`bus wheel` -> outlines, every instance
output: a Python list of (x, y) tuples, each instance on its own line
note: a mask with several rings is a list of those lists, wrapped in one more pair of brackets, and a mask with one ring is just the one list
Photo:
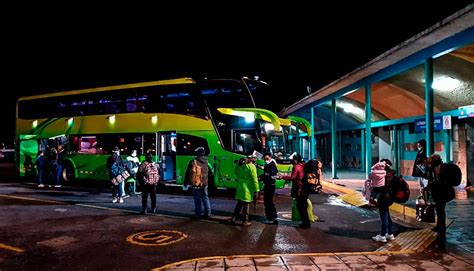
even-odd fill
[(74, 167), (69, 163), (67, 163), (64, 167), (63, 169), (62, 176), (64, 180), (64, 181), (69, 182), (74, 182), (76, 178), (75, 177)]

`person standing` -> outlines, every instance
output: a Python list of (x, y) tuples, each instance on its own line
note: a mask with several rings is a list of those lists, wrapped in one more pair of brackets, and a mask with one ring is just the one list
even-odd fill
[[(420, 185), (420, 192), (422, 192), (423, 188), (427, 186), (426, 175), (426, 163), (427, 159), (426, 148), (426, 139), (422, 139), (417, 142), (417, 151), (418, 149), (414, 163), (412, 174), (413, 177), (417, 177)], [(423, 195), (423, 193), (420, 194)]]
[[(399, 178), (395, 175), (395, 171), (391, 167), (392, 163), (387, 159), (382, 159), (380, 162), (376, 163), (377, 167), (374, 167), (375, 172), (371, 173), (375, 187), (373, 187), (373, 194), (375, 197), (379, 211), (381, 222), (381, 233), (371, 238), (375, 241), (384, 243), (390, 240), (394, 240), (395, 238), (392, 231), (392, 222), (389, 210), (389, 208), (393, 203), (392, 197), (389, 192), (389, 186), (394, 178)], [(385, 173), (382, 173), (381, 170), (380, 165), (384, 165), (384, 169)]]
[(266, 153), (263, 157), (265, 164), (263, 173), (260, 177), (264, 184), (264, 201), (266, 220), (264, 223), (269, 224), (278, 224), (277, 217), (277, 213), (273, 199), (276, 190), (275, 181), (276, 180), (278, 171), (275, 160), (272, 158), (270, 153)]
[[(213, 177), (212, 172), (208, 164), (208, 160), (204, 147), (199, 147), (195, 149), (196, 158), (189, 162), (186, 170), (184, 183), (183, 186), (183, 190), (187, 190), (191, 186), (194, 198), (195, 208), (195, 218), (209, 218), (211, 215), (211, 206), (208, 194), (208, 190), (209, 180), (213, 181)], [(202, 205), (204, 205), (204, 214), (202, 215), (202, 209)]]
[(147, 153), (145, 160), (140, 166), (137, 174), (140, 180), (142, 189), (142, 214), (146, 214), (148, 213), (147, 209), (147, 205), (148, 195), (150, 196), (151, 206), (151, 213), (156, 213), (156, 187), (159, 181), (159, 167), (152, 161), (153, 157), (152, 153)]
[(235, 197), (237, 201), (233, 214), (230, 220), (230, 224), (235, 224), (236, 218), (242, 210), (242, 226), (250, 226), (251, 224), (249, 220), (249, 207), (250, 203), (254, 200), (254, 194), (259, 191), (258, 179), (257, 174), (256, 166), (250, 161), (250, 158), (241, 158), (238, 165), (235, 169), (235, 173), (237, 177), (237, 182), (236, 195)]
[(426, 189), (431, 191), (432, 197), (435, 203), (435, 209), (437, 218), (436, 221), (436, 226), (432, 230), (437, 232), (436, 243), (436, 249), (444, 250), (446, 246), (446, 214), (445, 209), (447, 201), (446, 196), (449, 191), (447, 190), (452, 188), (450, 185), (446, 183), (446, 180), (442, 180), (440, 177), (442, 161), (441, 157), (437, 154), (433, 154), (428, 157), (427, 163), (428, 169), (428, 185)]
[(44, 171), (46, 162), (47, 162), (43, 151), (39, 151), (38, 155), (36, 158), (36, 165), (38, 174), (37, 179), (37, 185), (39, 188), (44, 187), (43, 180), (45, 172)]
[(140, 165), (140, 162), (138, 157), (137, 156), (137, 152), (136, 150), (132, 150), (129, 156), (126, 158), (130, 172), (132, 180), (133, 178), (133, 182), (126, 182), (125, 185), (125, 191), (127, 191), (129, 195), (136, 195), (136, 191), (137, 173), (139, 169)]
[(310, 228), (310, 222), (307, 209), (308, 205), (307, 201), (308, 197), (307, 193), (303, 189), (302, 180), (304, 177), (304, 164), (301, 155), (295, 153), (292, 160), (293, 165), (292, 172), (291, 176), (283, 176), (279, 175), (280, 178), (286, 181), (292, 181), (291, 193), (291, 197), (296, 201), (296, 206), (300, 215), (302, 224), (301, 222), (300, 228)]
[(107, 163), (107, 167), (109, 170), (110, 179), (114, 179), (117, 180), (113, 182), (113, 189), (112, 193), (113, 199), (112, 203), (123, 203), (123, 189), (122, 185), (123, 179), (122, 174), (125, 170), (125, 166), (123, 161), (120, 156), (120, 152), (119, 147), (115, 146), (112, 151), (112, 155), (108, 158)]

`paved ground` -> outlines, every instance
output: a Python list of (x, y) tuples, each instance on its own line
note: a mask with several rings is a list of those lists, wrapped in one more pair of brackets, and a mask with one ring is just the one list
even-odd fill
[[(324, 194), (312, 196), (315, 214), (321, 219), (308, 230), (295, 228), (291, 219), (291, 200), (288, 189), (279, 190), (276, 199), (280, 220), (279, 225), (262, 225), (263, 204), (257, 204), (256, 209), (251, 208), (253, 225), (249, 227), (232, 226), (225, 223), (236, 201), (224, 193), (212, 196), (213, 218), (208, 220), (193, 220), (193, 201), (191, 196), (182, 194), (180, 190), (168, 189), (158, 196), (158, 215), (139, 216), (139, 197), (128, 198), (124, 204), (112, 204), (110, 190), (72, 187), (38, 189), (32, 185), (21, 183), (9, 178), (0, 184), (0, 270), (137, 270), (147, 270), (163, 267), (184, 270), (319, 270), (335, 269), (340, 270), (384, 269), (389, 270), (441, 270), (445, 267), (457, 270), (474, 270), (472, 253), (472, 201), (456, 201), (448, 207), (448, 216), (456, 215), (456, 220), (451, 227), (453, 234), (448, 233), (448, 254), (437, 254), (431, 248), (420, 254), (403, 254), (374, 252), (382, 246), (369, 238), (378, 233), (380, 225), (377, 213), (371, 210), (350, 206), (339, 200), (327, 189)], [(396, 234), (416, 229), (395, 225), (394, 229)]]

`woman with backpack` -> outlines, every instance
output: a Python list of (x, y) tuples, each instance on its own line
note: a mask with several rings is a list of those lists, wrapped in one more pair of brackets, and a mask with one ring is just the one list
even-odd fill
[[(386, 159), (382, 159), (378, 164), (381, 163), (385, 165), (384, 172), (385, 170), (385, 174), (381, 174), (381, 172), (377, 172), (379, 177), (383, 176), (385, 178), (375, 178), (378, 180), (383, 180), (383, 186), (374, 187), (375, 191), (376, 199), (380, 217), (381, 221), (381, 233), (371, 238), (375, 241), (385, 243), (389, 240), (394, 240), (395, 238), (392, 232), (392, 221), (390, 215), (389, 208), (393, 203), (392, 197), (390, 193), (390, 185), (394, 178), (396, 178), (395, 173), (391, 167), (392, 164), (390, 160)], [(376, 167), (378, 171), (381, 168)]]
[(142, 189), (142, 214), (148, 214), (147, 207), (148, 195), (150, 196), (151, 206), (151, 213), (156, 213), (156, 187), (159, 181), (159, 167), (152, 161), (153, 157), (152, 153), (147, 153), (145, 160), (140, 166), (138, 170), (137, 174), (139, 178)]

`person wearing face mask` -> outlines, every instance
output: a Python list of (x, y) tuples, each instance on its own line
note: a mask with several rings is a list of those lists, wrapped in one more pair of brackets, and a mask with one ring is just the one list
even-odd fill
[(413, 169), (412, 176), (418, 178), (420, 185), (420, 190), (422, 191), (424, 187), (426, 187), (427, 183), (426, 178), (426, 162), (427, 158), (426, 149), (426, 143), (425, 139), (422, 139), (417, 142), (417, 147), (418, 151), (415, 159)]
[(266, 153), (263, 157), (264, 161), (265, 161), (264, 172), (260, 177), (264, 184), (264, 202), (266, 219), (268, 219), (263, 223), (270, 224), (276, 224), (279, 222), (275, 219), (277, 218), (277, 213), (273, 199), (276, 190), (275, 181), (276, 180), (278, 171), (275, 160), (272, 157), (270, 153)]
[(132, 150), (130, 154), (126, 159), (128, 164), (128, 168), (130, 169), (131, 177), (133, 181), (134, 182), (127, 182), (125, 185), (125, 191), (126, 191), (131, 195), (136, 195), (136, 182), (137, 178), (136, 175), (138, 171), (140, 164), (139, 158), (137, 156), (137, 152), (136, 150)]

